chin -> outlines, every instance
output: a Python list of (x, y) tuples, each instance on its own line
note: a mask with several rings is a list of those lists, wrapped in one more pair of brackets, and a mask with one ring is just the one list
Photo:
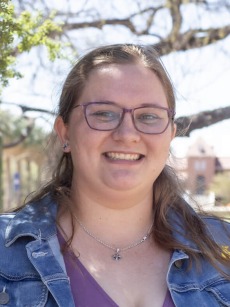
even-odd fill
[(108, 181), (106, 184), (108, 187), (114, 190), (122, 192), (122, 191), (126, 192), (124, 191), (130, 191), (138, 188), (139, 185), (140, 187), (140, 183), (134, 182), (128, 182), (124, 181), (118, 182), (117, 181), (113, 183), (111, 182), (109, 183)]

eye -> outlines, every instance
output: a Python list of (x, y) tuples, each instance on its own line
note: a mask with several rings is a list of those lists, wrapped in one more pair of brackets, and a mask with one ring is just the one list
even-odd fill
[(93, 117), (95, 120), (100, 121), (107, 122), (117, 120), (119, 117), (119, 113), (117, 113), (111, 110), (97, 110), (99, 111), (94, 111), (94, 112), (89, 114), (89, 116)]
[(137, 115), (136, 118), (136, 119), (142, 123), (149, 124), (153, 124), (161, 120), (161, 119), (158, 115), (154, 113), (150, 113), (146, 112), (147, 113), (142, 113)]

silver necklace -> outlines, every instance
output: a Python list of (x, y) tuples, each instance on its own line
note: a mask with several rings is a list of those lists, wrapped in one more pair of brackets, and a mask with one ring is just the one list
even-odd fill
[(126, 247), (122, 248), (115, 248), (109, 244), (105, 242), (99, 238), (93, 235), (82, 223), (75, 215), (73, 215), (75, 219), (84, 232), (96, 241), (102, 245), (114, 251), (114, 254), (112, 255), (112, 259), (116, 261), (118, 261), (122, 259), (122, 255), (121, 257), (120, 253), (126, 251), (135, 247), (143, 243), (147, 240), (150, 235), (153, 226), (153, 222), (151, 225), (147, 233), (139, 240)]

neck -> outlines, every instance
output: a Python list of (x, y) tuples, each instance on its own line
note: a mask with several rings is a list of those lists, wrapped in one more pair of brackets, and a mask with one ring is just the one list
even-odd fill
[(98, 201), (98, 199), (92, 198), (84, 193), (75, 193), (72, 197), (72, 201), (74, 205), (73, 211), (76, 216), (91, 233), (109, 243), (112, 241), (112, 243), (118, 246), (123, 246), (127, 245), (131, 242), (136, 240), (144, 235), (145, 235), (152, 223), (152, 193), (147, 195), (141, 199), (122, 199), (122, 203), (115, 201), (111, 198), (105, 202)]

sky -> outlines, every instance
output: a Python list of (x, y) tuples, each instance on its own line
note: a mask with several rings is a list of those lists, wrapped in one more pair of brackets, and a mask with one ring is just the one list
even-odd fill
[[(217, 43), (212, 46), (186, 52), (175, 53), (162, 58), (163, 61), (170, 75), (176, 90), (177, 102), (177, 116), (190, 115), (206, 110), (210, 110), (230, 105), (229, 83), (230, 79), (230, 37), (221, 42)], [(17, 66), (20, 71), (24, 74), (24, 78), (20, 80), (12, 80), (7, 88), (3, 91), (2, 100), (8, 102), (14, 102), (45, 109), (54, 110), (57, 103), (62, 84), (71, 66), (66, 62), (57, 62), (51, 65), (51, 70), (43, 70), (42, 65), (46, 66), (48, 63), (47, 59), (39, 54), (37, 50), (32, 50), (29, 54), (25, 54), (19, 58)], [(198, 137), (202, 137), (214, 150), (218, 156), (230, 156), (230, 143), (229, 139), (230, 123), (230, 119), (214, 125), (192, 132), (190, 137), (176, 138), (172, 143), (172, 149), (175, 155), (179, 157), (185, 156), (188, 150), (190, 145), (194, 143)], [(136, 38), (129, 34), (131, 33), (123, 28), (110, 29), (112, 27), (106, 27), (101, 31), (91, 29), (86, 34), (85, 30), (78, 34), (78, 39), (81, 43), (78, 48), (79, 54), (89, 51), (89, 46), (96, 47), (101, 43), (122, 43), (126, 42), (137, 43), (155, 43), (154, 38), (150, 39), (146, 37)], [(184, 14), (186, 18), (186, 27), (190, 27), (193, 20), (186, 15), (193, 13), (190, 6), (190, 12), (185, 11)], [(201, 21), (208, 27), (212, 22), (213, 16), (209, 15)], [(156, 20), (158, 28), (162, 29), (162, 16)], [(110, 16), (111, 13), (105, 4), (104, 9), (104, 14)], [(225, 20), (225, 15), (217, 21)], [(50, 129), (50, 125), (45, 124), (46, 129)], [(100, 0), (91, 0), (91, 2), (100, 2)], [(60, 0), (54, 2), (57, 4), (62, 2)], [(215, 18), (215, 26), (218, 26), (217, 22)]]
[[(201, 51), (199, 50), (193, 51), (191, 55), (181, 54), (176, 57), (172, 55), (171, 57), (166, 59), (165, 64), (170, 74), (174, 80), (177, 94), (177, 116), (181, 116), (195, 114), (202, 111), (216, 109), (230, 105), (229, 85), (230, 77), (230, 64), (229, 55), (225, 56), (221, 48), (222, 43), (213, 47), (208, 47)], [(176, 155), (180, 156), (184, 156), (189, 148), (189, 146), (195, 142), (197, 138), (201, 137), (207, 143), (214, 148), (215, 153), (219, 156), (230, 156), (230, 140), (229, 136), (230, 126), (230, 119), (213, 125), (209, 127), (197, 130), (191, 133), (190, 138), (179, 138), (174, 140), (173, 144), (175, 148)], [(174, 72), (175, 66), (175, 59), (190, 72), (186, 75), (182, 76), (181, 72), (178, 74)], [(230, 39), (227, 39), (224, 43), (225, 46), (230, 46)]]

